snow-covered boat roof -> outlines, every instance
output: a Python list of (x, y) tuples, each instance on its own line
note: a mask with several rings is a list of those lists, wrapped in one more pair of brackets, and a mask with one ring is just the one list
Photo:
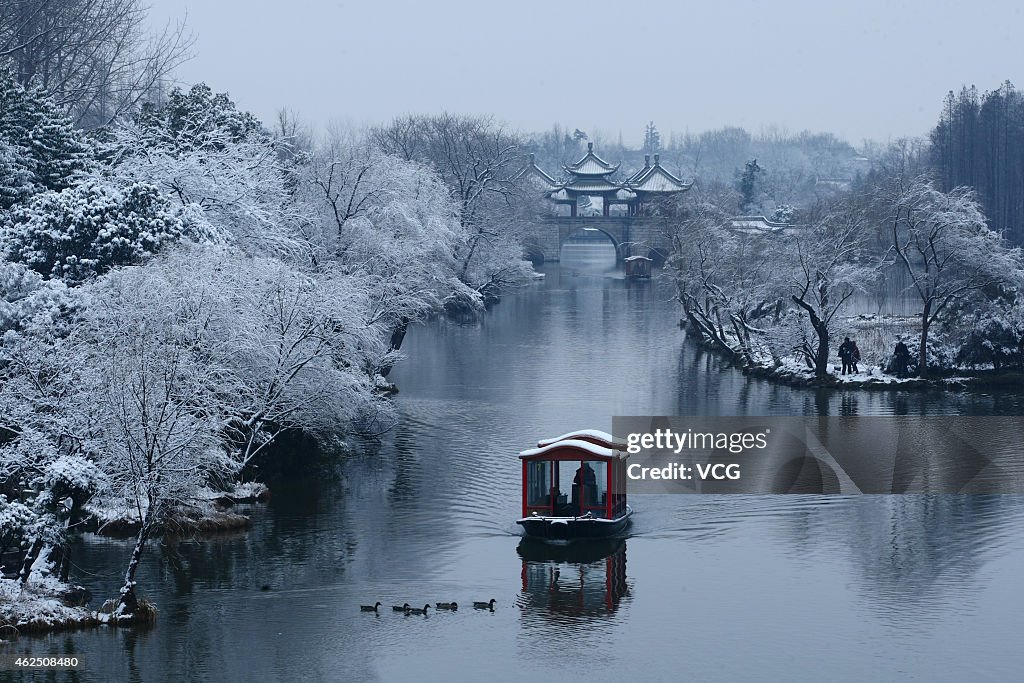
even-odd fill
[(565, 439), (567, 440), (556, 441), (541, 447), (522, 451), (518, 456), (522, 459), (532, 458), (562, 449), (566, 449), (582, 451), (589, 455), (604, 459), (623, 458), (627, 457), (627, 453), (623, 451), (618, 451), (586, 441), (575, 439)]
[(613, 435), (603, 431), (594, 429), (583, 429), (569, 432), (554, 438), (544, 439), (538, 441), (536, 446), (541, 447), (560, 441), (575, 439), (582, 437), (588, 437), (602, 441), (608, 444), (616, 443)]

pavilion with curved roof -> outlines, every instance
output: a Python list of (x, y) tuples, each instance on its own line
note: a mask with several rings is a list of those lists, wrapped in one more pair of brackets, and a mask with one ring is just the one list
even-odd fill
[(677, 177), (660, 164), (660, 154), (649, 155), (645, 155), (645, 166), (621, 181), (613, 178), (622, 164), (612, 164), (598, 156), (593, 149), (593, 143), (588, 143), (587, 152), (581, 159), (572, 164), (563, 165), (564, 177), (557, 181), (537, 165), (532, 154), (528, 165), (516, 174), (516, 179), (529, 175), (539, 181), (544, 190), (544, 196), (554, 203), (570, 206), (570, 216), (577, 216), (580, 197), (600, 197), (602, 201), (602, 214), (609, 217), (611, 205), (625, 205), (627, 215), (636, 216), (645, 214), (645, 205), (657, 199), (686, 191), (692, 186), (692, 181), (688, 183)]

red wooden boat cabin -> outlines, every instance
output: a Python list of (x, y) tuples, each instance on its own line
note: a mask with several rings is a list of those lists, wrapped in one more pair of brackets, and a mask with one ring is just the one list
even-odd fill
[(523, 491), (522, 518), (517, 521), (529, 536), (561, 540), (608, 537), (618, 534), (625, 528), (633, 511), (627, 503), (626, 450), (611, 435), (595, 430), (583, 430), (538, 442), (539, 447), (521, 452)]

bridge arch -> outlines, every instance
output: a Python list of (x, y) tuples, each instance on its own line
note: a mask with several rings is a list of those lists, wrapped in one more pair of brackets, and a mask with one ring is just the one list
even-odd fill
[(526, 256), (532, 260), (539, 258), (548, 261), (560, 260), (561, 248), (570, 235), (587, 228), (597, 229), (611, 240), (616, 250), (616, 256), (619, 261), (631, 255), (651, 255), (650, 251), (656, 249), (663, 255), (668, 253), (670, 245), (665, 236), (664, 219), (659, 217), (614, 216), (610, 217), (586, 217), (547, 216), (537, 218), (533, 224), (534, 228), (526, 243)]
[(559, 241), (558, 247), (559, 251), (559, 258), (561, 258), (561, 251), (564, 246), (569, 243), (573, 238), (593, 232), (599, 232), (610, 242), (615, 251), (615, 262), (619, 264), (626, 256), (622, 250), (622, 237), (621, 233), (617, 234), (613, 231), (604, 226), (580, 225), (568, 231)]

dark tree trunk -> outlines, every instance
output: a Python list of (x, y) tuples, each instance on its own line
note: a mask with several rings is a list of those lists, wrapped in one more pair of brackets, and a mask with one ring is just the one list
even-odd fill
[(815, 358), (815, 375), (819, 377), (823, 377), (828, 375), (829, 351), (829, 335), (827, 327), (824, 323), (819, 320), (813, 326), (818, 336), (818, 345)]
[(396, 351), (400, 350), (402, 343), (407, 332), (410, 321), (408, 317), (403, 317), (398, 325), (393, 332), (390, 341), (390, 351)]
[(814, 370), (816, 378), (828, 376), (829, 348), (829, 338), (828, 325), (816, 312), (812, 306), (802, 299), (793, 294), (792, 300), (806, 312), (809, 320), (818, 338), (818, 342), (814, 354)]
[[(410, 321), (408, 317), (403, 317), (392, 333), (389, 348), (390, 351), (399, 351), (406, 335)], [(380, 369), (380, 375), (387, 378), (394, 364), (389, 363)]]
[(22, 584), (27, 583), (31, 573), (32, 567), (39, 555), (43, 547), (43, 542), (41, 538), (36, 538), (31, 546), (24, 559), (21, 567), (19, 571), (18, 577)]
[(70, 561), (68, 546), (66, 542), (62, 542), (52, 548), (47, 559), (51, 562), (54, 569), (54, 573), (61, 581), (66, 583), (69, 579)]
[(921, 322), (921, 336), (919, 346), (918, 375), (922, 378), (928, 378), (927, 353), (927, 341), (930, 324), (930, 319), (931, 301), (926, 302), (922, 313)]
[(142, 555), (151, 529), (151, 520), (150, 513), (147, 513), (141, 524), (125, 575), (123, 584), (120, 590), (119, 603), (116, 613), (121, 615), (130, 616), (137, 612), (139, 605), (135, 579), (141, 560)]

